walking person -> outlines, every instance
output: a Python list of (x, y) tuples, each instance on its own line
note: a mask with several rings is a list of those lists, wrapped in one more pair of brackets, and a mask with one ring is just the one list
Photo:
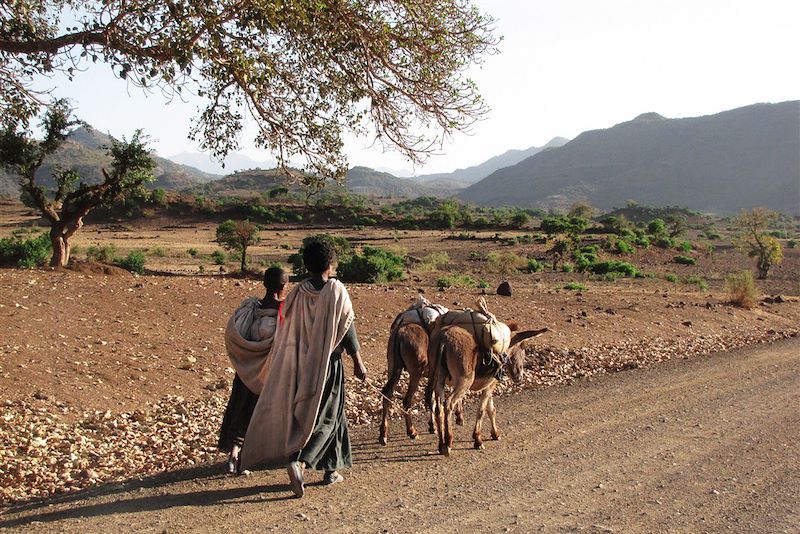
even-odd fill
[(283, 321), (282, 309), (289, 277), (281, 268), (271, 267), (264, 272), (264, 284), (266, 291), (264, 298), (248, 297), (233, 314), (228, 323), (225, 334), (226, 349), (237, 372), (234, 377), (231, 393), (223, 418), (218, 443), (219, 450), (230, 453), (226, 468), (229, 474), (239, 473), (239, 456), (251, 418), (263, 385), (263, 377), (266, 371), (268, 358), (278, 325)]
[(324, 471), (323, 484), (336, 484), (344, 479), (337, 470), (352, 467), (352, 454), (345, 411), (344, 370), (342, 356), (345, 351), (352, 359), (355, 377), (366, 380), (366, 371), (360, 355), (351, 300), (344, 285), (331, 276), (336, 259), (334, 248), (328, 242), (314, 241), (304, 246), (303, 261), (311, 276), (296, 286), (287, 297), (284, 306), (284, 322), (277, 332), (264, 385), (245, 438), (241, 458), (242, 468), (264, 463), (273, 466), (287, 466), (292, 492), (301, 498), (305, 491), (304, 468)]

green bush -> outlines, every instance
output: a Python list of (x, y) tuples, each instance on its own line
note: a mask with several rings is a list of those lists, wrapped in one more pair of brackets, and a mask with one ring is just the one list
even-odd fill
[(679, 264), (686, 265), (695, 265), (696, 263), (696, 259), (692, 257), (682, 255), (678, 255), (673, 258), (674, 262)]
[(198, 249), (197, 249), (193, 247), (187, 250), (187, 254), (191, 257), (196, 257), (199, 253)]
[(708, 289), (708, 284), (704, 278), (694, 275), (686, 277), (683, 281), (684, 283), (692, 285), (697, 285), (699, 289), (704, 291)]
[(210, 256), (213, 262), (218, 265), (224, 265), (226, 261), (226, 255), (223, 251), (219, 250), (215, 250)]
[(482, 279), (478, 281), (477, 286), (478, 288), (485, 289), (490, 287), (490, 286), (489, 282), (484, 279)]
[(721, 238), (721, 235), (713, 229), (706, 229), (704, 233), (705, 237), (710, 240), (717, 240)]
[(364, 246), (361, 255), (353, 254), (344, 261), (340, 261), (337, 270), (339, 277), (346, 282), (383, 283), (402, 279), (404, 275), (404, 268), (405, 258), (376, 247)]
[(570, 263), (563, 263), (562, 266), (562, 272), (564, 272), (569, 273), (574, 271), (575, 270), (574, 266)]
[(586, 286), (583, 284), (576, 282), (570, 282), (563, 286), (564, 289), (571, 290), (583, 291), (586, 290)]
[(582, 273), (590, 269), (590, 267), (598, 261), (598, 256), (594, 253), (586, 253), (578, 252), (573, 257), (575, 261), (575, 270)]
[(674, 242), (671, 238), (667, 237), (659, 237), (655, 242), (655, 246), (666, 249), (670, 249), (674, 247)]
[(288, 261), (292, 266), (293, 272), (296, 276), (301, 277), (307, 276), (308, 274), (303, 263), (302, 255), (305, 248), (308, 244), (314, 241), (321, 241), (326, 242), (332, 245), (336, 252), (340, 266), (344, 262), (348, 261), (353, 252), (351, 244), (346, 238), (325, 233), (308, 236), (304, 238), (298, 252), (289, 256)]
[(532, 273), (539, 272), (544, 269), (544, 264), (535, 258), (529, 258), (527, 261), (527, 270)]
[(787, 247), (790, 249), (794, 249), (797, 248), (797, 241), (794, 239), (789, 239), (787, 243)]
[(128, 253), (128, 254), (125, 258), (117, 259), (115, 263), (120, 267), (134, 273), (140, 274), (144, 274), (145, 258), (144, 252), (135, 250)]
[(649, 222), (647, 226), (647, 232), (651, 235), (658, 237), (662, 236), (666, 234), (666, 224), (663, 219), (657, 218)]
[(589, 267), (589, 271), (593, 273), (593, 274), (602, 275), (610, 274), (628, 277), (635, 277), (638, 271), (635, 266), (627, 262), (615, 260), (609, 260), (595, 263)]
[(685, 252), (687, 253), (692, 251), (693, 247), (691, 243), (687, 241), (684, 241), (677, 245), (676, 249), (680, 251)]
[(678, 282), (678, 278), (676, 275), (672, 274), (667, 274), (665, 277), (666, 280), (672, 283), (674, 283)]
[(750, 271), (744, 271), (740, 273), (728, 275), (725, 280), (725, 286), (729, 296), (729, 302), (737, 306), (749, 309), (756, 305), (757, 299), (757, 294), (752, 274)]
[(0, 264), (5, 265), (14, 265), (24, 268), (34, 268), (43, 265), (48, 261), (52, 254), (52, 245), (48, 234), (44, 233), (36, 235), (32, 232), (27, 230), (17, 230), (12, 233), (11, 237), (0, 239)]
[(154, 204), (162, 207), (167, 205), (166, 190), (158, 188), (151, 191), (150, 196), (150, 202)]
[(635, 248), (623, 239), (617, 239), (614, 247), (615, 251), (621, 254), (625, 254), (627, 255), (635, 253)]
[(115, 245), (111, 244), (106, 244), (108, 245), (89, 246), (86, 253), (87, 259), (96, 261), (107, 262), (112, 262), (117, 258), (118, 251)]

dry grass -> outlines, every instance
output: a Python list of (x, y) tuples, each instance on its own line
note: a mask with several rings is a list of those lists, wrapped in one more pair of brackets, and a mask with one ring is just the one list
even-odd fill
[(729, 302), (737, 306), (748, 309), (754, 307), (758, 299), (757, 293), (752, 274), (749, 270), (728, 275), (725, 280), (725, 287), (729, 297)]

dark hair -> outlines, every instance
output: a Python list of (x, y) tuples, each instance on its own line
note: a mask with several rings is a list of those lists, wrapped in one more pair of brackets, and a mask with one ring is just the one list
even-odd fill
[(285, 271), (279, 267), (269, 267), (264, 274), (264, 285), (268, 291), (275, 292), (281, 289), (288, 281)]
[(313, 274), (318, 274), (327, 270), (330, 266), (334, 264), (337, 258), (335, 250), (332, 244), (328, 242), (319, 240), (313, 240), (304, 246), (303, 253), (303, 262), (306, 270)]

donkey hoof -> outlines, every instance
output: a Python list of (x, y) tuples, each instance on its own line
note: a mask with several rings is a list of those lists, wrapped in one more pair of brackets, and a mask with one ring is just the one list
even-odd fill
[(428, 429), (428, 433), (430, 434), (434, 434), (435, 433), (435, 429), (433, 425), (429, 425)]
[(491, 436), (493, 440), (497, 441), (501, 439), (501, 438), (500, 434), (494, 434), (494, 432)]
[(383, 446), (386, 446), (388, 442), (387, 438), (385, 436), (381, 436), (379, 439), (379, 444)]
[(409, 434), (408, 437), (412, 440), (416, 440), (418, 436), (417, 432), (412, 434)]
[(464, 419), (462, 418), (456, 418), (455, 423), (460, 426), (463, 426), (464, 424)]
[(475, 450), (483, 450), (485, 449), (485, 445), (481, 442), (476, 441), (473, 445)]
[(438, 452), (439, 450), (439, 454), (444, 456), (449, 457), (450, 453), (450, 447), (442, 446), (440, 446)]

